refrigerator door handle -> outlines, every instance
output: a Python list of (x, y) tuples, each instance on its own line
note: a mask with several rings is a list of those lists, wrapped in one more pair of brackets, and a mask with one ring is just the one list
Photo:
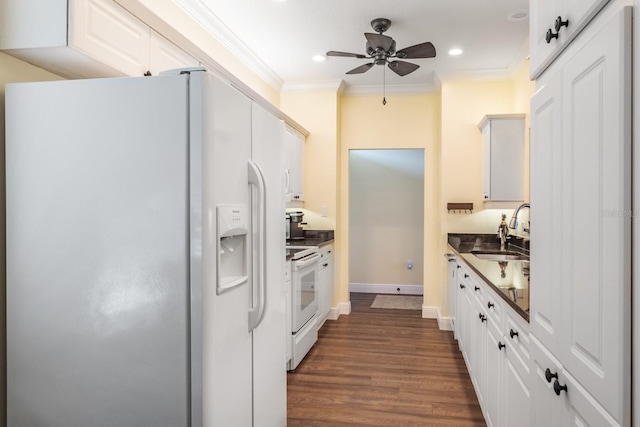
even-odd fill
[[(257, 294), (257, 302), (249, 310), (249, 331), (251, 331), (259, 326), (263, 319), (266, 312), (267, 292), (267, 265), (266, 258), (267, 254), (266, 247), (266, 187), (264, 176), (259, 166), (254, 161), (248, 160), (248, 177), (249, 183), (257, 189), (258, 199), (258, 212), (257, 219), (258, 233), (252, 233), (253, 236), (257, 235), (258, 242), (253, 242), (252, 248), (253, 254), (258, 256), (253, 256), (253, 267), (255, 272), (257, 258), (257, 269), (258, 273), (256, 276), (258, 281)], [(252, 208), (252, 218), (255, 218), (255, 213)]]

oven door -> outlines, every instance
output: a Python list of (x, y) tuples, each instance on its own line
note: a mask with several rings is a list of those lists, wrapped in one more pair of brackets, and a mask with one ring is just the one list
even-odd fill
[(292, 270), (292, 333), (295, 334), (317, 313), (318, 307), (317, 283), (320, 254), (316, 253), (301, 259), (293, 261)]

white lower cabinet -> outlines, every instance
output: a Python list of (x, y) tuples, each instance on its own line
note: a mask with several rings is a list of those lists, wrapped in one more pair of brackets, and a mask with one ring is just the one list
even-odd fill
[(320, 265), (318, 273), (318, 281), (319, 321), (319, 325), (320, 327), (327, 318), (330, 311), (333, 295), (333, 245), (329, 244), (320, 248)]
[(530, 408), (532, 402), (530, 389), (531, 379), (529, 363), (530, 355), (530, 340), (528, 324), (515, 313), (509, 313), (505, 318), (503, 333), (503, 344), (504, 360), (502, 376), (502, 416), (500, 425), (527, 427), (536, 425), (531, 423)]
[[(471, 362), (472, 380), (475, 386), (478, 399), (481, 406), (485, 407), (486, 383), (486, 328), (487, 316), (477, 299), (473, 297), (473, 315), (471, 319), (473, 327), (471, 337), (472, 342), (469, 354)], [(472, 279), (473, 288), (473, 292), (476, 293), (475, 289), (481, 286)]]
[(532, 341), (531, 368), (532, 373), (531, 394), (532, 401), (531, 418), (533, 426), (558, 427), (570, 426), (615, 427), (620, 426), (594, 398), (585, 390), (583, 386), (564, 369), (559, 361), (534, 337)]
[(497, 426), (502, 425), (501, 420), (501, 395), (500, 390), (502, 389), (504, 358), (504, 345), (501, 332), (498, 325), (490, 319), (487, 322), (486, 332), (484, 333), (486, 345), (486, 363), (485, 367), (486, 375), (486, 390), (484, 398), (485, 418), (488, 426)]
[(530, 422), (531, 405), (529, 356), (531, 346), (528, 323), (518, 314), (495, 292), (463, 263), (459, 262), (456, 304), (456, 335), (487, 424), (492, 427), (527, 427), (540, 425)]

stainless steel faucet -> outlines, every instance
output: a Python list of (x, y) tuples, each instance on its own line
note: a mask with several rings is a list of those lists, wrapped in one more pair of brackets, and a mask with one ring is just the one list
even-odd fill
[[(530, 204), (528, 203), (523, 203), (515, 210), (509, 224), (509, 228), (513, 229), (517, 229), (518, 223), (517, 217), (520, 211), (524, 208), (530, 208)], [(527, 227), (522, 229), (524, 230), (522, 231), (529, 232), (529, 227)]]

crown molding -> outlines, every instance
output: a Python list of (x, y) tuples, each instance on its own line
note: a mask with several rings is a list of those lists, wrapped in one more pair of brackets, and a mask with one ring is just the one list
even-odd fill
[(173, 1), (185, 10), (201, 25), (231, 52), (235, 56), (246, 65), (254, 72), (277, 90), (281, 90), (284, 83), (282, 79), (274, 72), (254, 53), (200, 0), (175, 0)]
[[(384, 87), (384, 93), (387, 95), (411, 95), (431, 93), (437, 93), (440, 89), (439, 81), (434, 83), (424, 84), (388, 85)], [(383, 85), (347, 85), (344, 91), (344, 95), (353, 96), (383, 95)]]
[(343, 80), (323, 80), (319, 81), (297, 82), (285, 82), (282, 87), (281, 92), (324, 92), (329, 91), (336, 92), (341, 95), (345, 88), (345, 84)]

